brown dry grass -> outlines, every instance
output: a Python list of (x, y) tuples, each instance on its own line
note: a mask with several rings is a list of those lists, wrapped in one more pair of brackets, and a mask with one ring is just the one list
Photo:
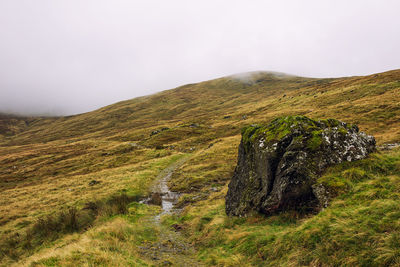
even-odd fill
[[(90, 200), (107, 198), (116, 192), (126, 191), (135, 194), (145, 195), (151, 182), (162, 169), (185, 153), (193, 153), (192, 157), (174, 174), (171, 184), (174, 189), (189, 193), (181, 201), (182, 205), (202, 200), (211, 205), (214, 188), (223, 189), (230, 177), (236, 162), (237, 147), (240, 140), (240, 130), (243, 126), (254, 123), (266, 123), (278, 116), (300, 114), (316, 118), (335, 118), (359, 125), (360, 129), (374, 135), (379, 143), (400, 141), (400, 70), (367, 76), (332, 79), (314, 79), (295, 77), (278, 78), (266, 73), (257, 74), (247, 82), (228, 77), (196, 84), (187, 85), (153, 95), (125, 101), (86, 114), (56, 118), (29, 118), (29, 124), (22, 123), (20, 119), (7, 118), (0, 121), (1, 126), (5, 129), (15, 129), (7, 134), (0, 132), (0, 236), (22, 231), (42, 216), (56, 211), (67, 206), (79, 206)], [(151, 131), (169, 128), (151, 137)], [(101, 181), (98, 185), (88, 186), (91, 180)], [(217, 202), (223, 201), (223, 195), (219, 193)]]

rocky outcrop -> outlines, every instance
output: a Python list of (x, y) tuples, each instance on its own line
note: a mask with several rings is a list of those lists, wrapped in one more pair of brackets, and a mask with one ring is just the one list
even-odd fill
[(275, 119), (268, 126), (253, 125), (242, 129), (242, 139), (239, 147), (238, 162), (233, 176), (231, 180), (226, 198), (226, 214), (231, 215), (242, 216), (252, 211), (256, 211), (268, 214), (291, 208), (300, 209), (314, 205), (326, 206), (328, 202), (327, 190), (316, 183), (316, 178), (329, 166), (345, 161), (352, 161), (365, 158), (369, 153), (375, 150), (375, 138), (359, 131), (357, 125), (349, 124), (333, 119), (323, 120), (313, 120), (303, 116), (291, 116)]

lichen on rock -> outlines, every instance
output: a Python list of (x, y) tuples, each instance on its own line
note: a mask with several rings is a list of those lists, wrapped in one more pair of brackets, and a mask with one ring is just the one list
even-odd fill
[(256, 125), (245, 127), (242, 131), (242, 139), (239, 146), (238, 161), (234, 174), (231, 180), (226, 198), (226, 214), (231, 215), (242, 216), (252, 211), (256, 211), (269, 214), (289, 208), (298, 208), (316, 205), (324, 208), (328, 202), (328, 191), (316, 183), (316, 178), (329, 166), (345, 161), (352, 161), (365, 158), (369, 153), (375, 150), (375, 138), (359, 131), (356, 125), (345, 123), (335, 119), (315, 120), (302, 116), (289, 116), (276, 119), (266, 126)]

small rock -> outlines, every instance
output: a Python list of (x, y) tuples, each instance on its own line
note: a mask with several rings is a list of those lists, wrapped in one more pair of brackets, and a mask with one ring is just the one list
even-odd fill
[(214, 192), (218, 192), (218, 188), (216, 187), (211, 187), (211, 189), (210, 190)]
[(161, 132), (159, 130), (155, 130), (151, 132), (150, 136), (156, 135), (157, 134)]
[(193, 128), (197, 128), (200, 127), (199, 124), (195, 123), (193, 123), (189, 125), (189, 127)]
[(314, 195), (317, 199), (321, 208), (326, 208), (328, 205), (330, 200), (330, 196), (329, 193), (325, 187), (321, 184), (315, 184), (313, 185), (312, 186), (312, 191)]
[(381, 150), (390, 150), (394, 149), (398, 147), (400, 147), (400, 143), (393, 143), (389, 144), (385, 144), (381, 146), (377, 147)]
[(91, 186), (93, 186), (100, 183), (100, 181), (95, 180), (91, 180), (93, 181), (90, 181), (88, 185)]
[(193, 201), (200, 199), (200, 196), (198, 195), (194, 196), (192, 198)]
[(151, 136), (158, 134), (163, 131), (169, 130), (171, 128), (165, 127), (161, 128), (162, 129), (152, 131), (150, 135)]
[(148, 202), (150, 204), (161, 206), (162, 204), (162, 194), (158, 192), (155, 192), (151, 194), (150, 199)]

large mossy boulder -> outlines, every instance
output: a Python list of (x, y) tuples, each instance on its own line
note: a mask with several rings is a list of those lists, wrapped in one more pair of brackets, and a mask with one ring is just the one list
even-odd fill
[(242, 129), (242, 139), (239, 146), (238, 161), (234, 174), (231, 180), (226, 198), (226, 214), (231, 215), (242, 216), (252, 211), (256, 211), (267, 214), (278, 212), (287, 209), (300, 209), (311, 207), (326, 206), (327, 197), (325, 189), (316, 184), (316, 180), (327, 167), (345, 161), (352, 161), (365, 158), (369, 153), (375, 150), (375, 138), (359, 131), (356, 125), (345, 123), (334, 119), (320, 120), (315, 120), (302, 116), (290, 116), (275, 119), (268, 126), (253, 125)]

